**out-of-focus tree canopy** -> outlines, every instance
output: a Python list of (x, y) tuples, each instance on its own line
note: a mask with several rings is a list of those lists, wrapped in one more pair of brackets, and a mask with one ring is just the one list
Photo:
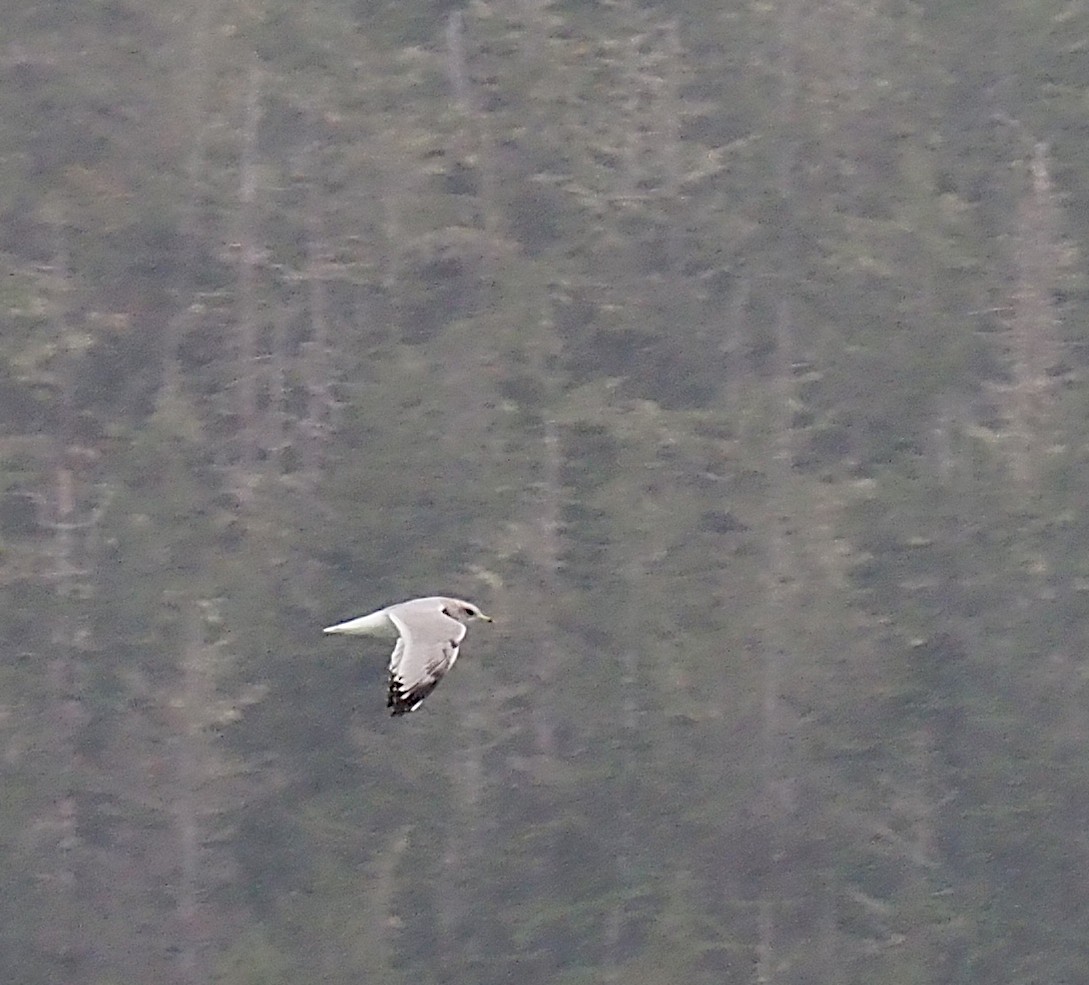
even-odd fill
[[(538, 0), (281, 3), (24, 0), (5, 13), (0, 45), (0, 817), (0, 979), (23, 985), (236, 985), (689, 983), (1014, 985), (1089, 981), (1089, 776), (1086, 252), (1089, 235), (1089, 12), (1068, 1), (584, 4)], [(456, 669), (416, 714), (392, 721), (384, 714), (386, 643), (323, 639), (320, 627), (403, 598), (438, 592), (475, 599), (497, 622), (471, 628)]]

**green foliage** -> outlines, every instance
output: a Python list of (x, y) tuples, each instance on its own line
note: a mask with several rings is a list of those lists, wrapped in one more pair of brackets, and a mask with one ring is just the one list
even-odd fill
[[(630, 4), (473, 2), (222, 5), (40, 2), (13, 13), (0, 83), (0, 628), (8, 649), (0, 671), (0, 881), (0, 978), (12, 981), (223, 983), (722, 981), (1007, 983), (1085, 980), (1086, 644), (1085, 284), (1084, 14), (1069, 4), (686, 4), (662, 11)], [(399, 598), (441, 590), (479, 599), (498, 624), (471, 630), (456, 672), (415, 716), (393, 722), (383, 713), (385, 643), (323, 640), (321, 625)]]
[(218, 968), (212, 979), (218, 985), (286, 985), (297, 980), (297, 972), (291, 966), (283, 954), (270, 940), (266, 929), (258, 925), (252, 927), (222, 955), (218, 963)]

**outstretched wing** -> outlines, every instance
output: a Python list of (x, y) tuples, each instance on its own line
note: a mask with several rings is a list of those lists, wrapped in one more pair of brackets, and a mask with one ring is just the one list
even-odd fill
[(440, 609), (428, 610), (417, 608), (403, 615), (391, 610), (388, 615), (401, 634), (392, 653), (389, 668), (389, 687), (387, 705), (394, 717), (414, 711), (435, 688), (456, 661), (460, 644), (466, 633), (466, 627), (456, 620), (449, 618)]

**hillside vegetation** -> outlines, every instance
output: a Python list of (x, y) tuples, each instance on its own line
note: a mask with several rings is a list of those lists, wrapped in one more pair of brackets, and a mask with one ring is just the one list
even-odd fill
[[(1089, 241), (1089, 8), (1069, 0), (805, 0), (698, 2), (254, 0), (15, 0), (0, 38), (0, 978), (15, 985), (605, 985), (1029, 985), (1089, 982), (1089, 422), (1086, 254)], [(384, 707), (386, 643), (322, 638), (321, 627), (403, 598), (438, 592), (474, 599), (497, 623), (472, 626), (456, 670), (414, 715), (390, 720)]]

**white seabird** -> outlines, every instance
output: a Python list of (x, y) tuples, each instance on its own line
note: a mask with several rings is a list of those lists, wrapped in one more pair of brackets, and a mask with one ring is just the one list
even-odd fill
[(459, 599), (436, 596), (408, 600), (350, 620), (327, 627), (322, 631), (327, 634), (364, 635), (397, 640), (389, 662), (389, 685), (387, 705), (394, 717), (417, 709), (455, 663), (461, 642), (467, 631), (466, 622), (475, 619), (492, 622), (475, 604)]

